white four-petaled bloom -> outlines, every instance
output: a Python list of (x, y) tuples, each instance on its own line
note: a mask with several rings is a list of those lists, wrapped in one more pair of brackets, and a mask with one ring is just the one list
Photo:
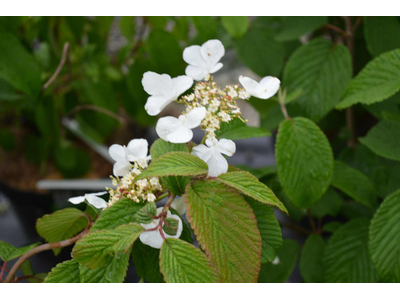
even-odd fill
[[(164, 240), (158, 230), (153, 230), (149, 231), (146, 231), (140, 234), (139, 238), (143, 244), (145, 244), (157, 249), (160, 249)], [(167, 234), (162, 229), (165, 238), (179, 238), (182, 232), (183, 228), (182, 221), (179, 216), (172, 214), (169, 210), (167, 213), (167, 218), (173, 218), (178, 220), (178, 227), (176, 235), (172, 236)], [(139, 224), (146, 229), (153, 229), (157, 227), (159, 223), (159, 219), (153, 219), (151, 223), (145, 224)], [(157, 215), (161, 213), (164, 207), (157, 208)]]
[(198, 81), (205, 79), (208, 75), (216, 72), (222, 68), (223, 64), (218, 61), (224, 56), (225, 50), (223, 44), (218, 40), (209, 40), (201, 46), (196, 45), (185, 48), (183, 55), (183, 59), (189, 64), (185, 71), (187, 75)]
[(198, 107), (193, 109), (185, 115), (182, 115), (177, 118), (171, 116), (165, 117), (159, 119), (156, 125), (156, 131), (160, 138), (166, 141), (173, 143), (186, 143), (192, 140), (193, 134), (192, 129), (198, 127), (203, 119), (205, 118), (207, 112), (205, 107)]
[(146, 101), (145, 108), (149, 115), (153, 116), (157, 115), (169, 104), (175, 100), (183, 93), (191, 87), (193, 83), (193, 78), (186, 76), (180, 76), (173, 78), (166, 74), (158, 74), (154, 72), (148, 72), (144, 73), (142, 80), (142, 84), (145, 90), (150, 96)]
[(206, 145), (199, 145), (193, 148), (192, 154), (198, 157), (207, 163), (209, 170), (208, 175), (212, 177), (216, 177), (228, 171), (228, 162), (222, 154), (224, 154), (228, 156), (232, 156), (236, 151), (236, 145), (232, 140), (222, 139), (218, 141), (216, 138), (212, 140), (208, 139), (205, 142)]
[(247, 92), (252, 96), (262, 99), (267, 99), (275, 95), (278, 90), (279, 90), (280, 86), (280, 81), (278, 78), (270, 76), (264, 77), (259, 83), (251, 78), (243, 76), (240, 76), (239, 79), (240, 82)]
[(146, 167), (148, 161), (152, 157), (147, 155), (148, 151), (148, 144), (147, 140), (143, 139), (133, 139), (128, 143), (127, 147), (116, 144), (110, 145), (109, 152), (110, 156), (116, 161), (113, 168), (113, 172), (115, 176), (125, 176), (129, 171), (131, 167), (131, 162), (137, 162), (140, 167)]
[(107, 207), (107, 202), (103, 199), (97, 196), (99, 196), (104, 195), (108, 193), (105, 190), (104, 192), (90, 193), (83, 195), (85, 196), (80, 196), (69, 198), (69, 202), (76, 205), (81, 203), (85, 201), (85, 199), (87, 200), (89, 204), (90, 204), (98, 209), (103, 209)]

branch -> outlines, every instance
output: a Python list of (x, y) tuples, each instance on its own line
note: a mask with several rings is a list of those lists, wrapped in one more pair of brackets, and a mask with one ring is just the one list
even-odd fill
[(48, 88), (48, 87), (57, 77), (61, 71), (66, 61), (69, 49), (69, 42), (66, 42), (64, 45), (61, 60), (55, 72), (48, 81), (44, 84), (43, 88), (44, 90)]
[(54, 249), (61, 248), (69, 246), (73, 244), (81, 238), (87, 233), (88, 233), (91, 226), (91, 223), (89, 223), (88, 227), (83, 231), (79, 234), (69, 239), (63, 241), (52, 243), (44, 244), (34, 248), (29, 251), (19, 258), (15, 264), (13, 266), (7, 276), (4, 282), (5, 283), (9, 283), (13, 280), (16, 273), (20, 266), (30, 257), (43, 251)]
[(120, 116), (119, 115), (104, 108), (93, 105), (85, 104), (83, 105), (79, 105), (77, 106), (65, 115), (65, 116), (69, 116), (73, 115), (79, 111), (82, 110), (92, 110), (97, 111), (101, 113), (103, 113), (115, 119), (124, 125), (126, 121), (125, 120), (125, 119)]
[[(3, 274), (6, 269), (6, 266), (7, 262), (5, 261), (4, 260), (3, 265), (1, 269), (0, 276), (0, 284), (2, 281)], [(8, 269), (7, 272), (9, 272)]]

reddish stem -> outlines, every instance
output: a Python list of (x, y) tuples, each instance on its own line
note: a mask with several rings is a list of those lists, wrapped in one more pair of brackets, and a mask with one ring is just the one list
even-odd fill
[(3, 274), (6, 268), (5, 269), (7, 262), (5, 261), (1, 269), (0, 276), (0, 284), (2, 281)]

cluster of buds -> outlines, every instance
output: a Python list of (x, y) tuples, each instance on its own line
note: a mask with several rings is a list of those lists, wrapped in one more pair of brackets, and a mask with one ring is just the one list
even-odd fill
[(227, 85), (224, 89), (220, 89), (213, 80), (212, 76), (209, 76), (210, 81), (201, 81), (196, 84), (193, 93), (181, 97), (178, 102), (186, 105), (186, 114), (195, 108), (202, 107), (206, 107), (206, 114), (200, 125), (201, 129), (205, 132), (207, 139), (214, 139), (216, 136), (215, 132), (219, 129), (222, 122), (229, 123), (233, 118), (238, 118), (245, 122), (245, 121), (241, 116), (241, 112), (236, 102), (237, 99), (247, 100), (250, 96), (245, 89), (239, 87), (239, 85)]

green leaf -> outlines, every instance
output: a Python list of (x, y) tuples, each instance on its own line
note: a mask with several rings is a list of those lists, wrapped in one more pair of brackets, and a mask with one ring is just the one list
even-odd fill
[(212, 39), (216, 38), (217, 32), (217, 24), (215, 19), (211, 16), (191, 16), (191, 19), (197, 31), (199, 37), (205, 42), (210, 39)]
[(229, 186), (234, 188), (240, 192), (255, 199), (256, 200), (264, 204), (272, 205), (277, 207), (284, 212), (288, 213), (284, 206), (271, 190), (264, 184), (260, 182), (257, 178), (250, 173), (245, 171), (239, 171), (237, 172), (230, 172), (220, 175), (217, 180)]
[(80, 263), (91, 269), (99, 268), (110, 263), (113, 259), (113, 255), (122, 252), (127, 253), (131, 248), (134, 242), (145, 229), (138, 224), (132, 223), (128, 224), (125, 224), (111, 230), (103, 230), (92, 232), (86, 235), (76, 243), (73, 252), (73, 258), (77, 260)]
[(352, 80), (345, 93), (343, 99), (336, 107), (338, 109), (343, 109), (358, 103), (370, 104), (382, 101), (390, 97), (400, 90), (400, 48), (383, 54), (369, 62), (353, 80)]
[(163, 244), (160, 251), (160, 269), (164, 276), (166, 283), (214, 283), (218, 282), (218, 276), (216, 270), (207, 257), (202, 251), (191, 244), (178, 239), (168, 238)]
[(157, 214), (157, 207), (155, 203), (153, 202), (150, 202), (146, 203), (144, 207), (143, 207), (138, 211), (137, 212), (134, 217), (134, 221), (137, 223), (142, 224), (142, 223), (146, 224), (150, 223), (153, 219), (152, 217), (156, 216)]
[(344, 202), (341, 208), (340, 214), (350, 220), (352, 219), (363, 218), (368, 218), (368, 219), (372, 218), (373, 214), (372, 210), (366, 206), (358, 202), (354, 201), (347, 201), (345, 202)]
[[(161, 139), (157, 139), (151, 147), (150, 152), (152, 159), (154, 160), (163, 155), (170, 152), (184, 152), (188, 153), (188, 149), (186, 144), (176, 144), (165, 141)], [(161, 183), (168, 188), (168, 190), (177, 195), (181, 196), (185, 191), (186, 186), (190, 183), (190, 178), (186, 177), (176, 176), (170, 176), (161, 178)]]
[(137, 275), (144, 279), (150, 283), (164, 283), (163, 276), (160, 271), (159, 264), (159, 259), (160, 249), (156, 249), (144, 244), (138, 239), (134, 244), (132, 250), (132, 260), (135, 266), (136, 271)]
[(186, 200), (188, 210), (187, 217), (194, 231), (199, 243), (209, 257), (216, 268), (221, 282), (256, 282), (260, 267), (261, 245), (261, 237), (257, 225), (254, 213), (242, 196), (232, 189), (227, 189), (225, 185), (214, 180), (198, 181), (187, 187)]
[(4, 80), (18, 90), (33, 97), (37, 97), (41, 88), (41, 75), (39, 67), (35, 59), (24, 47), (16, 37), (5, 30), (1, 24), (0, 26), (0, 78)]
[(368, 16), (364, 18), (364, 33), (369, 52), (374, 56), (378, 56), (383, 53), (390, 51), (400, 47), (400, 24), (397, 17), (387, 16)]
[(249, 172), (253, 175), (258, 179), (260, 180), (266, 177), (270, 176), (275, 175), (277, 171), (275, 166), (270, 166), (258, 168), (252, 168), (242, 165), (238, 166), (238, 171), (240, 171), (241, 170)]
[(283, 86), (288, 88), (288, 93), (300, 93), (300, 95), (288, 108), (290, 114), (290, 107), (294, 107), (301, 115), (309, 118), (317, 122), (321, 119), (338, 104), (342, 96), (352, 77), (351, 55), (345, 46), (341, 45), (336, 45), (327, 40), (321, 39), (316, 39), (302, 46), (296, 50), (287, 63), (284, 70), (283, 82)]
[(400, 228), (400, 189), (389, 196), (384, 200), (372, 219), (369, 231), (370, 240), (369, 247), (372, 261), (378, 273), (384, 282), (400, 282)]
[(258, 280), (259, 283), (281, 283), (286, 282), (293, 270), (296, 264), (299, 250), (299, 245), (294, 240), (284, 239), (282, 247), (277, 251), (277, 261), (272, 263), (266, 263), (261, 265), (261, 269), (260, 274)]
[(329, 186), (333, 171), (333, 154), (329, 143), (325, 135), (316, 124), (309, 120), (301, 117), (297, 117), (292, 120), (285, 120), (280, 124), (276, 144), (276, 157), (279, 180), (286, 193), (294, 205), (300, 208), (306, 208), (316, 202), (325, 192)]
[(64, 261), (64, 262), (56, 265), (56, 267), (52, 268), (51, 271), (45, 279), (44, 283), (79, 283), (80, 281), (80, 277), (79, 264), (76, 260), (72, 259), (70, 260)]
[(149, 16), (145, 17), (147, 18), (149, 22), (154, 28), (159, 29), (164, 29), (166, 26), (168, 21), (168, 17), (166, 16)]
[(267, 28), (251, 27), (243, 37), (236, 41), (236, 49), (240, 60), (256, 74), (263, 77), (267, 75), (278, 76), (281, 72), (284, 62), (284, 49), (283, 45), (275, 40), (272, 32)]
[(328, 242), (325, 249), (323, 262), (325, 273), (325, 281), (332, 283), (358, 283), (377, 282), (379, 278), (372, 263), (368, 250), (368, 229), (370, 221), (367, 219), (354, 219), (336, 230)]
[(179, 223), (179, 221), (173, 218), (166, 218), (164, 222), (163, 229), (166, 234), (173, 236), (177, 234), (178, 227)]
[(372, 128), (364, 138), (359, 138), (360, 142), (372, 150), (376, 154), (389, 159), (400, 161), (400, 123), (393, 121), (384, 120), (384, 121), (379, 122), (376, 126)]
[(154, 160), (147, 169), (135, 178), (135, 181), (142, 179), (151, 177), (176, 176), (196, 176), (203, 175), (207, 174), (208, 170), (208, 166), (204, 161), (197, 157), (193, 155), (188, 153), (178, 152), (170, 152)]
[(131, 40), (134, 38), (135, 32), (135, 17), (133, 16), (122, 16), (119, 21), (119, 28), (122, 35), (129, 40)]
[(279, 41), (288, 41), (295, 40), (305, 35), (310, 32), (311, 32), (328, 23), (328, 18), (324, 16), (285, 16), (281, 17), (280, 28), (278, 32), (275, 37)]
[(193, 231), (185, 221), (179, 214), (176, 210), (171, 207), (169, 209), (172, 214), (175, 215), (176, 215), (181, 219), (183, 227), (182, 233), (179, 239), (183, 240), (189, 243), (193, 243), (192, 234)]
[[(88, 220), (86, 214), (80, 210), (75, 208), (67, 208), (55, 212), (49, 215), (45, 215), (37, 220), (36, 225), (36, 229), (39, 235), (43, 238), (49, 243), (52, 243), (65, 240), (74, 236), (83, 230), (88, 226)], [(54, 253), (57, 255), (60, 253), (61, 249), (54, 249)]]
[(221, 18), (222, 24), (223, 26), (230, 35), (235, 38), (239, 38), (243, 36), (247, 31), (249, 27), (249, 18), (246, 16), (222, 16)]
[(313, 234), (308, 236), (301, 253), (299, 265), (301, 274), (305, 282), (310, 283), (319, 283), (324, 282), (323, 276), (324, 272), (322, 263), (323, 259), (323, 255), (325, 247), (325, 243), (322, 237), (318, 235)]
[(238, 140), (252, 138), (262, 137), (266, 136), (270, 136), (271, 134), (267, 129), (256, 127), (248, 126), (244, 126), (235, 129), (231, 131), (228, 131), (220, 135), (219, 138), (223, 138), (233, 140)]
[(333, 233), (334, 232), (338, 229), (343, 225), (341, 222), (336, 221), (332, 221), (325, 224), (324, 225), (322, 228), (324, 232), (329, 232)]
[(310, 207), (310, 212), (315, 216), (319, 218), (321, 218), (327, 215), (333, 216), (333, 217), (337, 215), (338, 214), (343, 203), (343, 198), (334, 189), (330, 188), (329, 188), (325, 194), (316, 202)]
[(115, 256), (112, 256), (112, 260), (106, 265), (100, 268), (93, 270), (84, 266), (84, 265), (79, 264), (80, 274), (80, 283), (119, 283), (123, 282), (126, 275), (127, 268), (129, 263), (129, 253), (118, 252)]
[(11, 245), (5, 242), (0, 240), (0, 258), (5, 262), (12, 260), (23, 255), (27, 252), (39, 245), (41, 243), (37, 243), (27, 246), (18, 248)]
[(334, 168), (334, 173), (332, 179), (332, 185), (337, 188), (344, 192), (355, 200), (368, 207), (373, 209), (377, 205), (376, 193), (375, 188), (373, 184), (367, 176), (361, 172), (355, 169), (350, 167), (343, 162), (339, 161), (335, 161)]
[(130, 199), (126, 198), (125, 199), (121, 199), (116, 203), (109, 207), (104, 210), (96, 221), (90, 231), (109, 229), (114, 229), (121, 225), (136, 222), (136, 218), (135, 214), (142, 208), (144, 207), (144, 203), (137, 203)]
[(249, 197), (245, 197), (246, 201), (248, 202), (252, 209), (256, 217), (257, 221), (257, 225), (261, 235), (262, 241), (261, 263), (270, 262), (274, 260), (276, 256), (276, 252), (282, 245), (282, 234), (281, 229), (277, 220), (275, 217), (273, 209), (259, 202), (254, 200)]

